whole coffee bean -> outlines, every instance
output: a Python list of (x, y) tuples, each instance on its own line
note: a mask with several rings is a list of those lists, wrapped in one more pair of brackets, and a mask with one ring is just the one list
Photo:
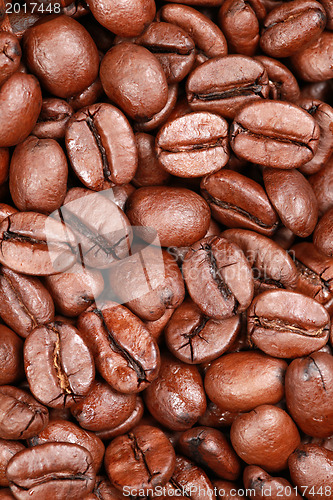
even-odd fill
[(95, 80), (98, 74), (99, 62), (97, 47), (84, 27), (72, 18), (63, 15), (45, 19), (31, 28), (24, 34), (23, 47), (29, 69), (37, 76), (46, 91), (58, 97), (67, 98), (83, 90)]
[(125, 421), (131, 415), (135, 408), (136, 404), (136, 398), (135, 394), (123, 394), (115, 391), (106, 382), (95, 381), (88, 395), (83, 399), (75, 404), (71, 409), (72, 414), (77, 420), (79, 424), (82, 428), (96, 432), (111, 429), (116, 427)]
[(333, 48), (332, 40), (333, 38), (333, 33), (325, 30), (321, 35), (305, 48), (301, 50), (291, 57), (292, 68), (301, 79), (310, 82), (320, 82), (324, 80), (332, 79), (333, 75), (333, 69), (330, 62), (332, 60)]
[(68, 124), (66, 131), (66, 147), (69, 158), (74, 171), (83, 184), (89, 188), (98, 191), (108, 188), (115, 184), (124, 184), (130, 182), (136, 171), (138, 160), (134, 134), (126, 118), (120, 110), (109, 104), (102, 103), (90, 106), (81, 110), (72, 117)]
[(288, 461), (291, 478), (294, 484), (301, 492), (305, 490), (305, 494), (306, 498), (316, 500), (321, 500), (323, 491), (325, 491), (325, 495), (330, 496), (333, 489), (333, 452), (314, 444), (307, 444), (298, 447), (290, 456)]
[(38, 402), (28, 393), (16, 387), (8, 385), (4, 385), (0, 387), (0, 438), (12, 440), (23, 439), (27, 439), (41, 432), (47, 424), (49, 418), (47, 408)]
[(136, 401), (136, 405), (133, 411), (129, 417), (117, 426), (105, 431), (98, 431), (94, 434), (98, 437), (103, 440), (108, 440), (112, 439), (117, 436), (127, 433), (139, 424), (143, 416), (145, 408), (141, 397), (137, 396)]
[(160, 130), (156, 138), (157, 155), (159, 162), (164, 169), (171, 174), (181, 177), (199, 177), (216, 171), (225, 166), (229, 158), (228, 143), (228, 126), (227, 121), (217, 115), (206, 112), (191, 113), (167, 122)]
[[(137, 189), (128, 200), (127, 205), (126, 214), (133, 226), (143, 226), (140, 236), (145, 239), (144, 227), (156, 229), (161, 245), (166, 247), (171, 246), (188, 246), (197, 241), (205, 235), (209, 226), (210, 216), (210, 211), (208, 205), (203, 198), (192, 191), (184, 188), (179, 188), (154, 186)], [(152, 231), (148, 231), (147, 240), (149, 240)]]
[(27, 337), (35, 327), (53, 321), (54, 317), (54, 304), (51, 296), (38, 278), (36, 278), (19, 274), (4, 266), (0, 266), (0, 316), (17, 334), (23, 337)]
[(243, 476), (244, 487), (254, 491), (257, 498), (265, 498), (273, 500), (279, 500), (282, 493), (287, 495), (292, 500), (297, 500), (302, 498), (293, 488), (291, 484), (285, 478), (279, 477), (272, 477), (263, 469), (254, 465), (250, 465), (245, 468)]
[(310, 436), (319, 437), (327, 437), (333, 434), (333, 409), (332, 396), (333, 356), (327, 353), (319, 352), (306, 357), (294, 360), (287, 369), (286, 378), (286, 399), (289, 411), (294, 420), (303, 432)]
[(326, 14), (325, 10), (321, 4), (314, 0), (293, 0), (292, 2), (284, 3), (269, 13), (265, 19), (260, 41), (260, 45), (263, 51), (270, 56), (279, 58), (288, 57), (296, 53), (317, 38), (324, 29), (326, 24)]
[(178, 443), (178, 447), (181, 452), (201, 466), (210, 471), (219, 477), (229, 480), (236, 480), (240, 473), (240, 461), (224, 435), (219, 431), (215, 429), (207, 427), (195, 427), (184, 432), (180, 437)]
[(24, 377), (23, 360), (23, 341), (15, 333), (4, 325), (0, 325), (0, 385), (11, 384), (17, 382)]
[(220, 408), (214, 403), (208, 400), (207, 408), (205, 414), (199, 418), (198, 422), (200, 425), (212, 427), (216, 428), (225, 427), (230, 427), (235, 418), (238, 416), (238, 412), (234, 413)]
[(17, 441), (12, 441), (8, 440), (0, 439), (0, 487), (9, 486), (9, 482), (6, 476), (6, 470), (8, 463), (13, 456), (20, 451), (24, 450), (25, 446), (21, 443)]
[(328, 341), (330, 320), (329, 315), (323, 306), (313, 299), (302, 294), (285, 290), (270, 290), (257, 296), (253, 301), (247, 312), (248, 318), (247, 327), (250, 340), (265, 353), (278, 358), (294, 358), (310, 354), (324, 346)]
[[(107, 473), (112, 483), (120, 490), (126, 493), (125, 488), (129, 490), (134, 489), (139, 490), (144, 492), (157, 486), (163, 486), (171, 477), (174, 471), (176, 458), (174, 449), (168, 439), (162, 431), (156, 427), (145, 425), (139, 425), (128, 434), (116, 437), (107, 448), (105, 456), (105, 465)], [(128, 475), (128, 470), (132, 471), (130, 479)]]
[(187, 98), (190, 105), (193, 110), (198, 111), (202, 110), (206, 111), (215, 112), (227, 118), (233, 119), (240, 108), (246, 103), (268, 97), (269, 91), (267, 72), (262, 64), (249, 57), (238, 55), (230, 55), (223, 57), (217, 57), (207, 61), (191, 72), (188, 78), (186, 86)]
[(52, 98), (44, 98), (42, 102), (42, 108), (36, 124), (31, 133), (41, 139), (60, 139), (64, 137), (67, 124), (73, 113), (72, 106), (62, 99)]
[(32, 393), (38, 400), (51, 407), (70, 407), (88, 393), (92, 385), (95, 374), (95, 368), (93, 358), (86, 344), (75, 327), (69, 324), (57, 322), (53, 322), (35, 329), (25, 341), (24, 350), (24, 361), (26, 376)]
[(286, 169), (297, 168), (311, 160), (317, 150), (320, 133), (319, 127), (313, 118), (301, 108), (291, 103), (276, 101), (263, 101), (251, 103), (241, 109), (236, 115), (230, 129), (230, 145), (237, 156), (251, 162), (270, 167)]
[(15, 73), (0, 87), (0, 147), (6, 147), (13, 146), (21, 142), (30, 134), (36, 123), (41, 109), (42, 101), (41, 90), (37, 79), (33, 76), (20, 73)]
[(185, 496), (184, 499), (189, 497), (193, 500), (201, 500), (204, 493), (206, 500), (215, 500), (215, 496), (212, 484), (205, 472), (191, 461), (181, 456), (176, 456), (176, 466), (171, 481), (171, 488), (167, 487), (170, 492), (170, 498), (179, 497), (182, 492)]
[(149, 132), (156, 129), (165, 123), (172, 111), (175, 106), (178, 96), (178, 84), (172, 84), (168, 86), (168, 94), (167, 101), (165, 105), (161, 110), (161, 111), (153, 115), (150, 119), (143, 121), (138, 121), (134, 123), (134, 128), (136, 131)]
[(155, 149), (155, 136), (146, 133), (140, 132), (135, 134), (135, 136), (138, 154), (138, 167), (132, 182), (137, 187), (141, 187), (163, 185), (167, 184), (171, 175), (162, 168), (158, 161)]
[(67, 269), (73, 265), (76, 259), (72, 249), (75, 248), (75, 238), (69, 227), (65, 227), (62, 223), (57, 221), (42, 214), (34, 212), (23, 212), (11, 215), (5, 219), (0, 224), (0, 244), (1, 248), (0, 261), (2, 264), (19, 273), (35, 275), (46, 275), (53, 274)]
[(175, 311), (165, 328), (165, 338), (168, 348), (172, 354), (185, 363), (193, 364), (197, 364), (213, 360), (217, 358), (231, 346), (239, 332), (241, 327), (240, 316), (234, 316), (231, 318), (223, 320), (216, 320), (204, 315), (196, 304), (191, 299), (186, 299)]
[(278, 218), (263, 188), (257, 183), (251, 179), (237, 172), (230, 170), (221, 170), (204, 178), (200, 185), (202, 194), (209, 204), (214, 218), (228, 227), (239, 227), (254, 230), (262, 234), (269, 236), (276, 230), (278, 223)]
[[(285, 361), (268, 356), (258, 352), (238, 352), (227, 354), (216, 360), (211, 364), (206, 373), (205, 380), (205, 389), (208, 397), (221, 408), (233, 412), (244, 412), (249, 411), (260, 405), (269, 404), (275, 404), (283, 398), (284, 394), (284, 378), (287, 365)], [(251, 377), (247, 376), (251, 372)]]
[(38, 435), (34, 436), (28, 440), (29, 447), (34, 447), (46, 443), (60, 442), (73, 443), (83, 447), (89, 451), (93, 460), (92, 465), (97, 474), (102, 464), (105, 448), (101, 440), (93, 433), (82, 429), (78, 426), (71, 422), (68, 422), (64, 420), (52, 420)]
[(22, 143), (15, 148), (10, 164), (9, 185), (12, 198), (17, 208), (22, 211), (37, 211), (48, 214), (60, 207), (66, 195), (68, 170), (67, 159), (62, 149), (56, 141), (52, 139), (39, 139), (34, 136), (30, 136)]
[(226, 319), (245, 310), (250, 305), (253, 295), (253, 279), (251, 269), (243, 253), (238, 246), (223, 238), (212, 236), (199, 241), (190, 248), (182, 268), (186, 284), (192, 300), (196, 303), (204, 314), (215, 319)]
[(8, 177), (9, 169), (10, 157), (8, 148), (0, 148), (0, 185), (4, 184)]
[(90, 453), (84, 447), (71, 443), (47, 443), (21, 451), (12, 458), (7, 467), (7, 476), (11, 490), (17, 499), (22, 500), (29, 500), (33, 495), (37, 498), (46, 498), (51, 495), (55, 500), (59, 500), (71, 496), (75, 498), (82, 498), (93, 489), (95, 480), (95, 474)]
[(112, 302), (107, 302), (98, 306), (93, 306), (81, 314), (78, 321), (78, 327), (84, 340), (91, 349), (99, 372), (112, 387), (122, 393), (132, 393), (142, 391), (157, 377), (160, 364), (159, 350), (154, 340), (139, 319), (125, 307)]
[(238, 416), (232, 424), (230, 432), (230, 438), (233, 446), (237, 454), (247, 463), (251, 465), (258, 465), (265, 468), (268, 472), (277, 472), (286, 468), (289, 455), (291, 454), (300, 443), (300, 436), (295, 424), (288, 414), (278, 407), (266, 404), (256, 407), (253, 411)]
[[(196, 366), (187, 365), (174, 358), (169, 355), (164, 355), (161, 359), (161, 366), (158, 377), (150, 385), (146, 390), (144, 394), (146, 406), (153, 417), (164, 426), (170, 429), (179, 431), (188, 429), (193, 426), (200, 416), (204, 414), (206, 407), (206, 400), (201, 377)], [(179, 406), (179, 401), (183, 402)]]
[(255, 59), (261, 63), (265, 68), (268, 74), (270, 91), (269, 96), (271, 99), (295, 102), (300, 98), (300, 89), (297, 80), (291, 71), (283, 64), (278, 60), (262, 55), (254, 57)]
[(110, 49), (102, 60), (100, 72), (100, 77), (104, 90), (108, 97), (128, 115), (137, 121), (146, 121), (151, 118), (155, 114), (162, 110), (167, 101), (168, 93), (167, 81), (162, 66), (154, 55), (149, 51), (143, 47), (130, 43), (122, 43)]
[(19, 66), (21, 58), (21, 50), (19, 42), (16, 36), (11, 33), (4, 31), (0, 32), (0, 85), (2, 85), (12, 74), (16, 72)]
[(326, 256), (333, 257), (333, 241), (332, 237), (333, 229), (333, 207), (325, 213), (318, 223), (314, 232), (313, 238), (313, 242), (317, 249), (326, 255)]
[(319, 218), (327, 211), (331, 208), (333, 208), (333, 192), (332, 188), (333, 182), (333, 157), (323, 166), (321, 168), (316, 174), (312, 175), (308, 178), (316, 197), (318, 204), (319, 214)]

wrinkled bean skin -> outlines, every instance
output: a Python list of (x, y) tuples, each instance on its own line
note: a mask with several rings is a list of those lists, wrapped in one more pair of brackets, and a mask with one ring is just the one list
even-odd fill
[(19, 66), (22, 54), (19, 42), (16, 36), (8, 32), (2, 31), (0, 34), (0, 85), (2, 85), (10, 76), (16, 72)]
[(288, 498), (295, 500), (300, 500), (301, 496), (293, 490), (292, 486), (285, 478), (279, 477), (272, 477), (263, 469), (257, 466), (252, 465), (246, 467), (244, 471), (243, 478), (245, 488), (254, 489), (256, 498), (269, 498), (272, 500), (279, 500), (281, 491), (290, 491), (290, 496), (288, 493)]
[(6, 476), (6, 470), (8, 463), (13, 456), (20, 451), (25, 449), (24, 445), (18, 441), (12, 441), (8, 440), (0, 439), (0, 487), (9, 486), (8, 480)]
[(23, 342), (15, 333), (4, 325), (0, 325), (0, 385), (12, 384), (18, 381), (24, 377), (23, 362)]
[(333, 207), (325, 213), (318, 223), (314, 232), (313, 238), (313, 242), (317, 249), (329, 257), (333, 257), (333, 246), (332, 242), (333, 224)]
[(61, 500), (69, 495), (75, 495), (75, 498), (82, 498), (94, 488), (95, 474), (93, 467), (91, 454), (84, 447), (71, 443), (47, 443), (21, 451), (12, 458), (7, 468), (7, 476), (10, 487), (18, 500), (27, 500), (34, 495), (38, 498), (46, 498), (51, 495), (55, 500)]
[(36, 124), (32, 132), (32, 134), (41, 139), (60, 139), (64, 137), (67, 124), (73, 113), (73, 109), (72, 106), (62, 99), (52, 98), (44, 98), (42, 102), (42, 108)]

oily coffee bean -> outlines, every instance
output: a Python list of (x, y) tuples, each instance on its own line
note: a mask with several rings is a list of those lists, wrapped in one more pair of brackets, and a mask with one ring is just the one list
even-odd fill
[(103, 440), (109, 440), (115, 437), (126, 433), (132, 429), (137, 426), (142, 419), (144, 412), (144, 404), (141, 398), (138, 395), (136, 399), (136, 404), (134, 409), (130, 416), (117, 426), (107, 430), (103, 431), (96, 431), (96, 436)]
[(62, 99), (52, 98), (44, 98), (42, 102), (42, 108), (36, 124), (32, 132), (32, 134), (41, 139), (60, 139), (64, 137), (67, 124), (73, 113), (72, 106)]
[(244, 486), (255, 491), (255, 496), (259, 498), (264, 498), (274, 500), (279, 500), (281, 492), (288, 492), (288, 497), (292, 500), (299, 500), (302, 498), (293, 488), (289, 481), (282, 477), (272, 477), (262, 468), (254, 465), (250, 465), (245, 468), (243, 476)]
[(24, 450), (25, 446), (21, 443), (19, 441), (15, 441), (0, 439), (0, 487), (9, 486), (9, 482), (6, 476), (6, 470), (8, 463), (13, 456), (20, 451)]
[[(24, 350), (24, 361), (26, 376), (32, 393), (38, 400), (51, 407), (70, 407), (88, 393), (92, 385), (95, 374), (95, 368), (92, 354), (77, 330), (72, 325), (58, 322), (54, 322), (36, 328), (25, 341)], [(43, 345), (43, 355), (39, 353)]]
[(301, 79), (310, 82), (320, 82), (326, 80), (332, 79), (333, 75), (333, 69), (329, 61), (332, 61), (333, 47), (332, 41), (333, 39), (333, 33), (325, 30), (321, 35), (305, 48), (301, 50), (291, 57), (292, 68)]
[(204, 315), (197, 305), (191, 299), (186, 299), (175, 311), (164, 330), (166, 343), (171, 353), (183, 362), (191, 364), (197, 364), (213, 360), (217, 358), (229, 348), (235, 340), (241, 328), (240, 316), (237, 315), (225, 320), (216, 320)]
[(93, 353), (97, 368), (105, 380), (116, 390), (122, 393), (135, 393), (143, 390), (157, 377), (160, 364), (159, 350), (156, 343), (142, 323), (136, 316), (125, 307), (112, 302), (107, 302), (98, 306), (93, 306), (81, 314), (78, 321), (78, 327), (83, 338)]
[[(105, 456), (105, 465), (108, 476), (114, 485), (120, 490), (124, 490), (125, 485), (129, 489), (139, 489), (143, 491), (159, 486), (163, 486), (171, 477), (174, 471), (176, 458), (174, 449), (165, 434), (159, 428), (146, 425), (139, 425), (126, 435), (116, 437), (107, 448)], [(130, 479), (128, 476), (128, 470), (132, 471)]]
[(23, 341), (11, 330), (4, 325), (0, 325), (0, 385), (11, 384), (19, 381), (24, 377), (23, 360)]
[(8, 385), (2, 385), (0, 389), (0, 438), (12, 440), (27, 439), (42, 431), (47, 424), (49, 419), (48, 411), (46, 407), (37, 402), (30, 394), (16, 387)]
[(96, 191), (109, 188), (115, 184), (120, 185), (130, 182), (136, 171), (138, 159), (134, 135), (128, 121), (121, 111), (109, 104), (102, 103), (90, 106), (81, 110), (72, 117), (66, 128), (66, 142), (67, 152), (74, 172), (85, 186)]
[(261, 55), (254, 58), (261, 63), (265, 68), (268, 74), (270, 91), (269, 93), (269, 97), (274, 100), (279, 100), (295, 102), (300, 98), (300, 89), (297, 80), (291, 71), (283, 64), (278, 60), (265, 56)]
[(132, 182), (137, 187), (163, 185), (167, 184), (171, 175), (162, 168), (158, 161), (155, 149), (155, 136), (142, 132), (135, 133), (136, 144), (138, 153), (138, 167)]
[(301, 108), (293, 104), (279, 101), (262, 101), (248, 104), (238, 111), (230, 129), (230, 144), (235, 154), (242, 159), (264, 166), (285, 169), (297, 168), (311, 160), (317, 151), (320, 132), (319, 127), (313, 118)]
[(313, 242), (317, 249), (323, 253), (327, 256), (332, 257), (333, 255), (332, 233), (333, 231), (333, 207), (325, 213), (318, 223), (314, 232), (313, 238)]
[(21, 54), (22, 54), (19, 42), (16, 36), (10, 33), (5, 31), (1, 31), (0, 34), (0, 86), (13, 74), (17, 71), (20, 64)]
[(207, 61), (192, 71), (189, 76), (187, 81), (186, 88), (187, 98), (191, 108), (195, 111), (205, 110), (218, 113), (227, 118), (233, 119), (240, 108), (246, 103), (267, 98), (269, 93), (268, 78), (267, 73), (263, 65), (259, 62), (249, 57), (238, 55), (230, 55), (223, 57), (217, 57)]
[[(212, 236), (199, 241), (190, 248), (182, 268), (187, 287), (192, 299), (205, 315), (219, 320), (228, 318), (243, 311), (250, 305), (253, 295), (253, 279), (251, 269), (243, 253), (238, 246), (223, 238)], [(197, 287), (199, 282), (201, 286)]]
[[(238, 352), (224, 355), (212, 363), (205, 374), (205, 389), (208, 397), (221, 408), (233, 412), (244, 412), (249, 411), (260, 405), (269, 404), (275, 404), (283, 398), (284, 394), (284, 378), (287, 366), (285, 361), (265, 355), (259, 352)], [(251, 371), (251, 378), (247, 375)]]
[(155, 56), (145, 48), (128, 42), (122, 43), (111, 48), (104, 57), (101, 63), (100, 76), (104, 90), (108, 97), (128, 115), (137, 121), (146, 121), (152, 118), (153, 115), (161, 111), (167, 102), (168, 92), (167, 82), (165, 74), (161, 65)]
[(9, 463), (7, 469), (7, 476), (11, 490), (17, 499), (22, 500), (28, 500), (34, 495), (38, 498), (46, 498), (51, 496), (56, 500), (60, 500), (72, 496), (75, 498), (81, 498), (93, 490), (95, 479), (95, 472), (93, 468), (91, 453), (83, 447), (72, 443), (57, 443), (53, 442), (44, 444), (21, 451), (14, 456)]
[(82, 25), (75, 20), (67, 16), (61, 15), (50, 19), (46, 18), (29, 29), (24, 35), (23, 48), (28, 66), (32, 73), (36, 75), (44, 88), (53, 95), (62, 98), (67, 98), (83, 90), (95, 80), (98, 74), (99, 60), (97, 48), (89, 34)]
[(333, 192), (332, 188), (333, 180), (333, 157), (315, 174), (310, 176), (308, 179), (311, 185), (316, 197), (318, 203), (319, 217), (321, 217), (327, 211), (331, 208), (333, 208)]
[(40, 86), (37, 79), (34, 76), (20, 73), (14, 73), (0, 88), (0, 147), (6, 147), (13, 146), (21, 142), (30, 134), (36, 123), (41, 109), (42, 101), (42, 96)]
[(202, 194), (209, 204), (214, 218), (219, 222), (229, 227), (239, 227), (247, 229), (251, 229), (268, 236), (272, 236), (278, 225), (278, 218), (264, 190), (258, 183), (239, 173), (231, 170), (221, 170), (204, 178), (200, 185)]
[(53, 321), (54, 317), (54, 304), (51, 296), (38, 278), (28, 276), (17, 273), (8, 268), (0, 265), (0, 316), (16, 333), (22, 337), (27, 337), (33, 329), (40, 325)]
[(157, 156), (159, 162), (164, 169), (171, 174), (181, 177), (199, 177), (216, 171), (225, 166), (229, 158), (228, 143), (228, 124), (224, 119), (215, 114), (204, 112), (191, 113), (167, 122), (160, 130), (156, 138)]
[(61, 206), (66, 195), (68, 170), (67, 160), (62, 148), (54, 139), (39, 139), (34, 136), (29, 136), (27, 139), (16, 147), (13, 154), (10, 165), (9, 180), (9, 187), (13, 201), (18, 209), (22, 211), (37, 211), (49, 214)]
[(225, 427), (230, 427), (234, 419), (238, 416), (238, 412), (234, 413), (220, 408), (213, 402), (209, 401), (207, 407), (205, 414), (199, 418), (198, 422), (200, 425), (212, 427), (216, 428)]

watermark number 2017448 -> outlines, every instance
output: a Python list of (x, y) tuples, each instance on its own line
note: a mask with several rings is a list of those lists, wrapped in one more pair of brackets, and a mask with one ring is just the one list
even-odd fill
[(13, 2), (13, 3), (10, 2), (5, 4), (5, 10), (6, 14), (10, 14), (14, 13), (16, 14), (24, 12), (24, 13), (59, 14), (61, 11), (61, 7), (60, 3), (38, 3), (34, 2), (24, 3)]

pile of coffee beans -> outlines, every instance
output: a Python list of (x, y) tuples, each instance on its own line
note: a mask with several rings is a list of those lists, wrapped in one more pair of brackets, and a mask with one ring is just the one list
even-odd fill
[(325, 0), (107, 0), (0, 0), (0, 500), (104, 500), (170, 498), (199, 500), (264, 499), (333, 499), (333, 184), (333, 0)]

